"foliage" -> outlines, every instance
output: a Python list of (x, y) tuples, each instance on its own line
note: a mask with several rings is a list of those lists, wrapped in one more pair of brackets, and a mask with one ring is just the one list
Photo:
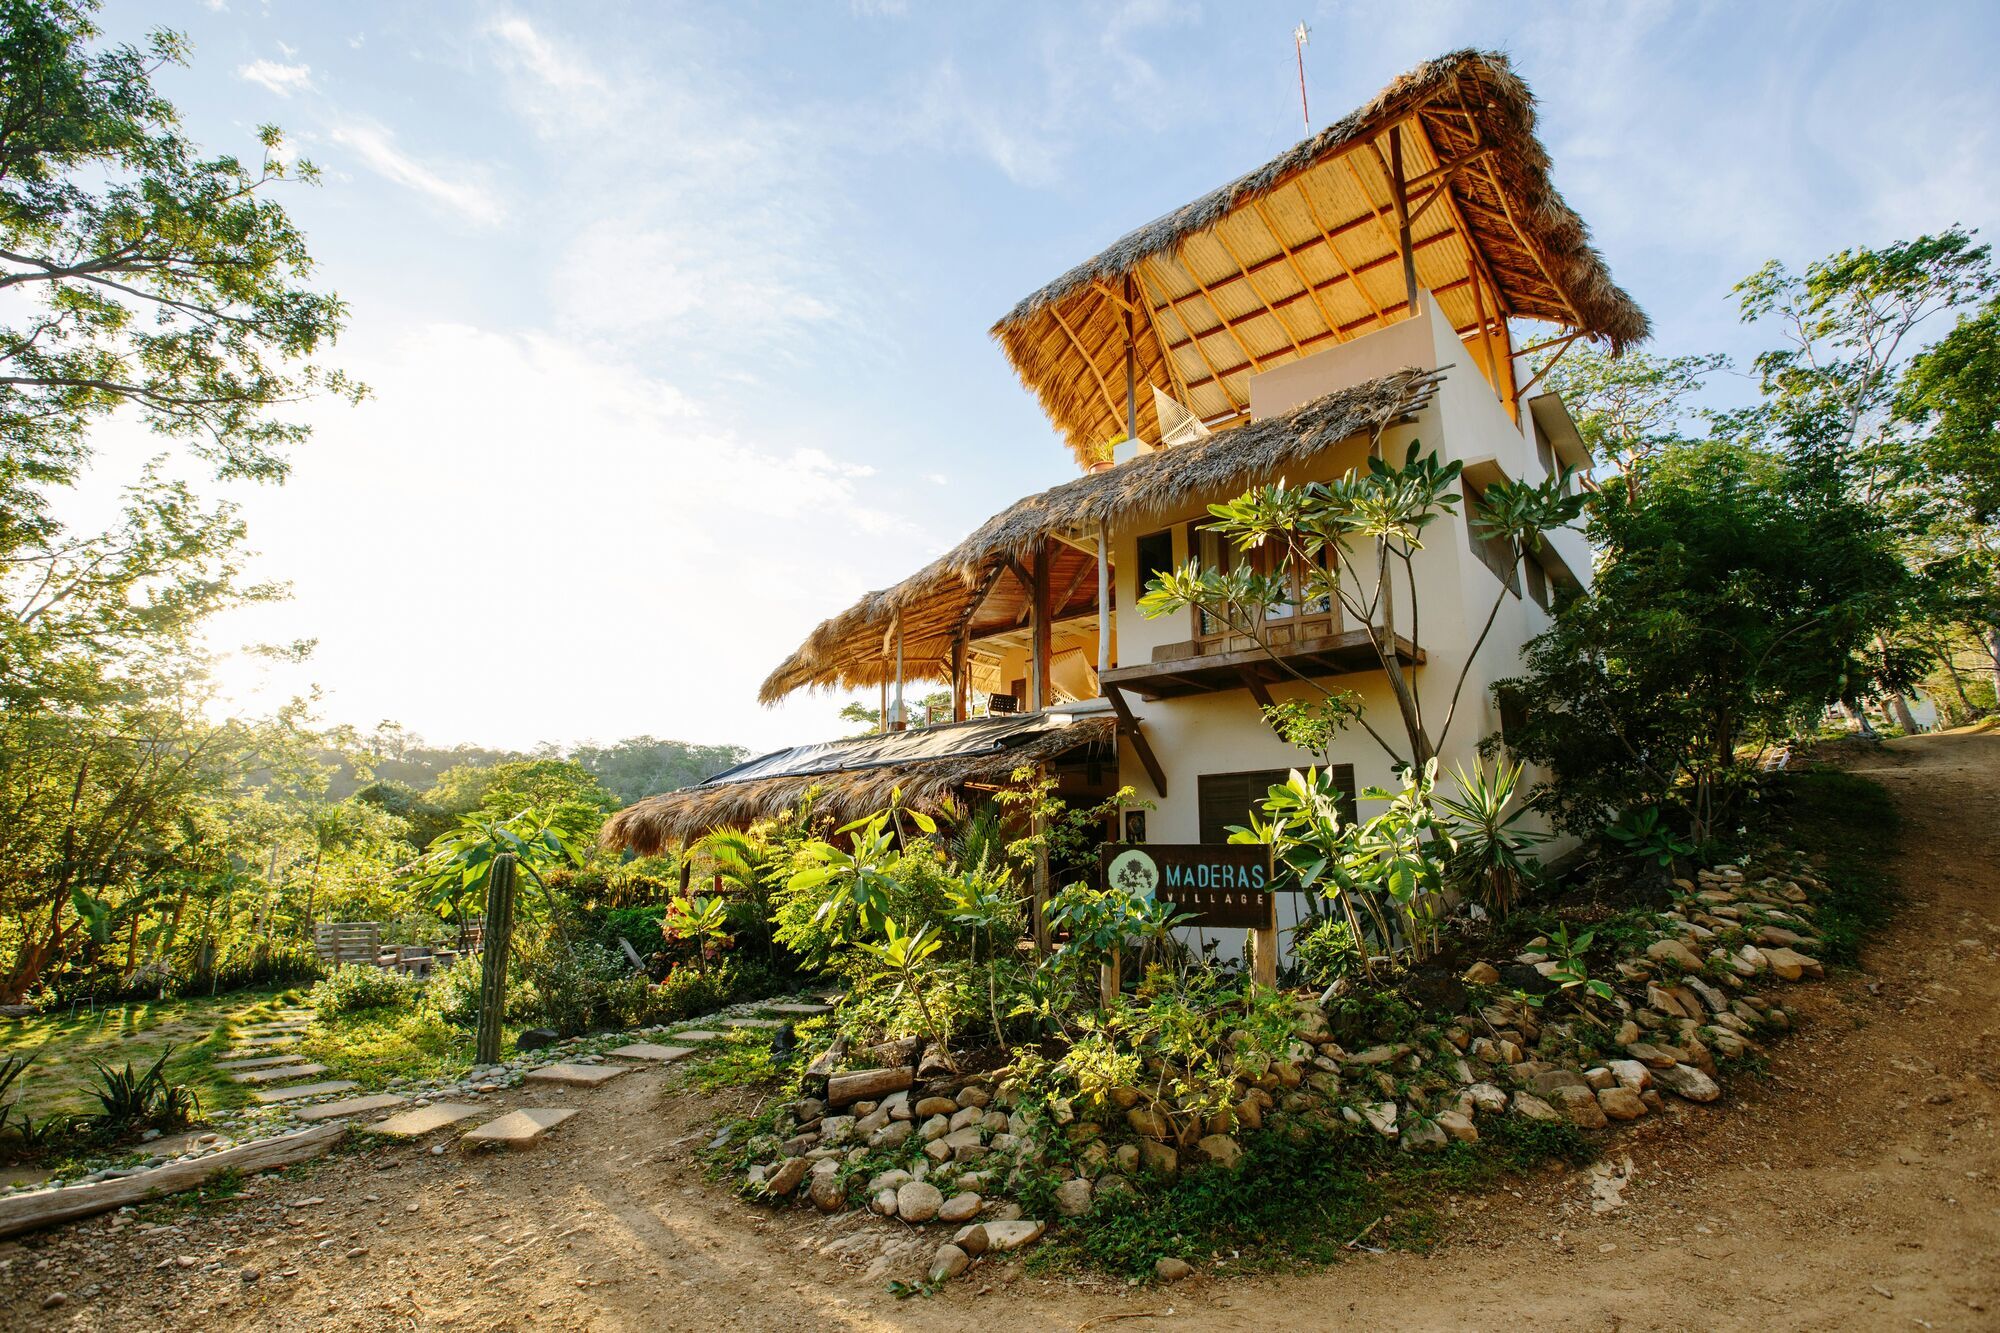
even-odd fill
[(727, 942), (728, 903), (720, 898), (709, 895), (673, 899), (660, 923), (660, 931), (667, 941), (692, 941), (698, 969), (705, 974), (711, 949), (720, 947)]
[(580, 861), (575, 823), (565, 821), (564, 811), (550, 813), (528, 806), (502, 816), (498, 805), (462, 817), (457, 828), (435, 840), (426, 854), (406, 870), (403, 877), (427, 906), (449, 917), (463, 917), (483, 905), (487, 884), (498, 856), (511, 853), (519, 870), (547, 891), (541, 872)]
[(1627, 479), (1636, 468), (1690, 441), (1688, 400), (1699, 391), (1706, 378), (1728, 367), (1728, 358), (1719, 354), (1664, 356), (1628, 349), (1616, 354), (1585, 345), (1571, 345), (1544, 359), (1537, 369), (1547, 369), (1547, 388), (1562, 396), (1593, 459), (1601, 460)]
[(1737, 747), (1779, 739), (1837, 700), (1856, 698), (1871, 679), (1907, 679), (1914, 664), (1876, 651), (1876, 636), (1909, 589), (1910, 577), (1883, 516), (1780, 460), (1733, 444), (1682, 448), (1635, 469), (1636, 488), (1614, 478), (1596, 508), (1590, 533), (1600, 549), (1595, 584), (1556, 613), (1554, 626), (1527, 646), (1525, 674), (1498, 686), (1523, 718), (1506, 736), (1507, 750), (1553, 774), (1537, 799), (1564, 827), (1586, 834), (1631, 806), (1669, 801), (1683, 813), (1698, 843), (1724, 825), (1747, 778)]
[[(1403, 668), (1394, 639), (1404, 625), (1417, 643), (1421, 608), (1414, 565), (1430, 527), (1458, 513), (1461, 461), (1444, 462), (1412, 441), (1400, 465), (1381, 457), (1379, 437), (1364, 467), (1335, 480), (1292, 486), (1284, 482), (1256, 487), (1230, 502), (1210, 506), (1211, 528), (1232, 544), (1239, 558), (1228, 568), (1204, 568), (1196, 561), (1153, 578), (1138, 605), (1149, 619), (1195, 607), (1255, 642), (1277, 667), (1323, 703), (1305, 713), (1282, 717), (1291, 739), (1325, 743), (1347, 722), (1363, 727), (1399, 768), (1426, 765), (1448, 738), (1467, 676), (1461, 671), (1435, 728), (1426, 721), (1422, 694)], [(1267, 627), (1271, 611), (1291, 598), (1292, 570), (1305, 570), (1303, 597), (1340, 605), (1350, 623), (1371, 627), (1371, 643), (1399, 713), (1406, 744), (1400, 751), (1342, 691), (1331, 690), (1301, 672), (1272, 647)], [(1477, 508), (1466, 520), (1481, 539), (1503, 543), (1517, 568), (1523, 554), (1540, 549), (1544, 533), (1570, 525), (1581, 515), (1584, 501), (1568, 471), (1537, 484), (1496, 481), (1482, 490)], [(1509, 589), (1503, 583), (1467, 658), (1468, 667), (1491, 631)], [(1395, 617), (1389, 613), (1396, 572), (1406, 584)]]
[[(1594, 933), (1587, 930), (1572, 938), (1565, 924), (1557, 928), (1547, 946), (1554, 968), (1546, 977), (1558, 987), (1556, 993), (1568, 996), (1582, 1009), (1588, 997), (1608, 1001), (1616, 999), (1610, 983), (1589, 977), (1586, 956), (1594, 940)], [(1530, 1004), (1540, 1004), (1546, 1000), (1546, 996), (1528, 996)]]
[(1318, 915), (1299, 925), (1292, 939), (1294, 963), (1306, 984), (1324, 989), (1341, 979), (1357, 976), (1361, 971), (1365, 953), (1348, 921)]
[(199, 1112), (201, 1103), (191, 1088), (168, 1079), (165, 1067), (175, 1048), (170, 1042), (142, 1072), (129, 1061), (116, 1069), (102, 1062), (92, 1061), (98, 1083), (89, 1090), (102, 1109), (91, 1119), (95, 1128), (104, 1133), (117, 1134), (144, 1127), (176, 1128), (191, 1122)]
[(375, 1008), (408, 1006), (415, 998), (422, 984), (406, 973), (363, 964), (345, 964), (333, 970), (311, 988), (308, 1001), (322, 1021)]
[(1437, 798), (1441, 811), (1455, 822), (1452, 832), (1454, 849), (1448, 864), (1448, 875), (1456, 886), (1473, 891), (1493, 915), (1504, 918), (1525, 889), (1541, 876), (1541, 864), (1527, 849), (1546, 841), (1548, 836), (1521, 826), (1529, 807), (1515, 803), (1523, 766), (1499, 763), (1490, 779), (1479, 762), (1469, 774), (1461, 767), (1453, 768), (1460, 795)]
[(1663, 868), (1672, 868), (1677, 858), (1690, 855), (1695, 851), (1694, 845), (1677, 836), (1665, 822), (1658, 806), (1647, 806), (1628, 811), (1603, 831), (1607, 838), (1623, 847), (1629, 855), (1639, 860), (1650, 861)]

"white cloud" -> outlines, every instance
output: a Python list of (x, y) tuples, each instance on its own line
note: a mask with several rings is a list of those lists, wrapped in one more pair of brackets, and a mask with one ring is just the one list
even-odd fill
[(329, 136), (334, 143), (349, 149), (369, 168), (390, 181), (423, 195), (475, 226), (495, 226), (504, 218), (505, 210), (497, 195), (469, 169), (454, 177), (423, 163), (396, 147), (392, 131), (367, 122), (350, 122), (334, 127)]
[(260, 58), (238, 67), (239, 78), (259, 85), (282, 97), (288, 97), (297, 92), (312, 91), (314, 84), (310, 67), (303, 63), (289, 64)]
[[(315, 404), (316, 439), (287, 487), (242, 496), (267, 567), (295, 580), (295, 601), (236, 613), (215, 642), (320, 640), (315, 660), (272, 683), (279, 691), (327, 681), (329, 714), (358, 724), (398, 716), (440, 739), (483, 738), (503, 744), (639, 733), (771, 744), (826, 729), (824, 700), (807, 701), (791, 716), (756, 709), (755, 686), (817, 618), (880, 581), (883, 570), (920, 564), (926, 541), (903, 520), (875, 506), (861, 485), (873, 470), (814, 449), (759, 448), (711, 421), (681, 390), (627, 362), (555, 337), (443, 323), (416, 326), (384, 345), (352, 349), (346, 363), (376, 391), (359, 409)], [(257, 685), (246, 663), (228, 683), (238, 696)], [(393, 644), (396, 668), (381, 666)]]

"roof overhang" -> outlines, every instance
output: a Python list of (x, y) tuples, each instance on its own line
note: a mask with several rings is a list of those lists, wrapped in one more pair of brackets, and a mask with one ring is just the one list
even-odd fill
[(1588, 476), (1594, 463), (1566, 404), (1557, 392), (1551, 391), (1528, 400), (1527, 406), (1537, 427), (1548, 440), (1559, 462)]
[(1515, 318), (1545, 320), (1619, 349), (1649, 336), (1649, 322), (1591, 247), (1586, 227), (1552, 187), (1547, 152), (1536, 137), (1533, 97), (1502, 54), (1464, 50), (1425, 63), (1390, 84), (1373, 101), (1253, 172), (1140, 228), (1020, 302), (991, 332), (1085, 466), (1124, 428), (1127, 329), (1141, 388), (1136, 405), (1141, 437), (1162, 438), (1150, 388), (1156, 387), (1213, 425), (1235, 425), (1248, 414), (1248, 379), (1262, 371), (1410, 317), (1395, 219), (1391, 158), (1401, 148), (1416, 278), (1463, 337)]

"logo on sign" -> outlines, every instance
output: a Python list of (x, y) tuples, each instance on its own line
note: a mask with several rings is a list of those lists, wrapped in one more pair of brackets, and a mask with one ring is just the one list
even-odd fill
[(1108, 878), (1112, 886), (1137, 895), (1154, 895), (1161, 878), (1159, 867), (1151, 856), (1142, 850), (1135, 848), (1117, 855), (1110, 864)]

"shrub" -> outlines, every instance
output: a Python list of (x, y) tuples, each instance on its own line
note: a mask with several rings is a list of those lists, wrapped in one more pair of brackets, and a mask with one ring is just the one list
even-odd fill
[(1318, 988), (1325, 988), (1337, 980), (1354, 975), (1360, 970), (1361, 955), (1349, 923), (1330, 917), (1321, 917), (1316, 921), (1301, 925), (1293, 937), (1294, 957), (1301, 976), (1306, 983)]
[(608, 1022), (611, 987), (629, 971), (626, 962), (614, 952), (594, 943), (550, 941), (525, 953), (521, 961), (522, 980), (533, 997), (529, 1009), (533, 1021), (566, 1037), (580, 1035)]
[(337, 968), (313, 986), (308, 998), (318, 1015), (323, 1020), (385, 1006), (407, 1004), (415, 1001), (421, 983), (407, 974), (360, 964), (348, 964)]
[(424, 990), (422, 1003), (424, 1008), (444, 1023), (461, 1027), (474, 1027), (477, 1023), (483, 961), (476, 955), (469, 955), (461, 958), (445, 969), (434, 973)]

